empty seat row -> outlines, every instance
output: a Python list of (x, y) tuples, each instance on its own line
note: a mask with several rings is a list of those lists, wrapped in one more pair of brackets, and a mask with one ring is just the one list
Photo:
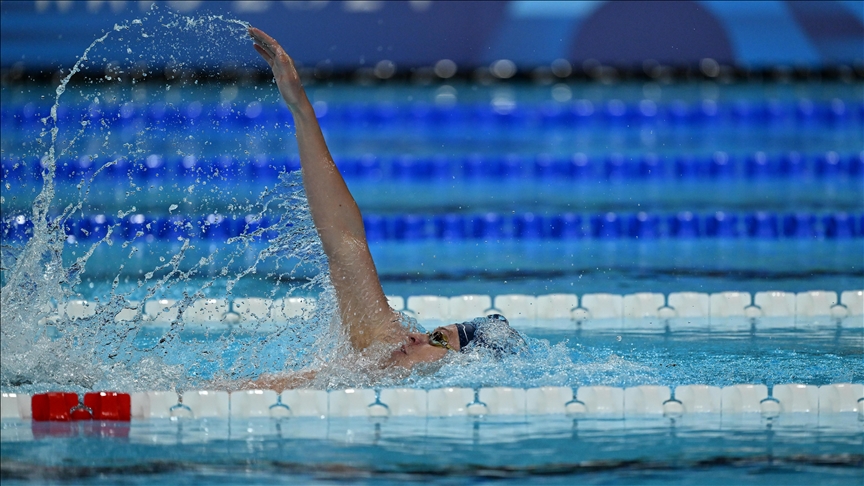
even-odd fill
[[(272, 390), (220, 391), (187, 391), (180, 395), (172, 391), (153, 391), (132, 393), (127, 416), (137, 419), (180, 417), (197, 418), (308, 417), (376, 417), (399, 416), (436, 417), (458, 416), (567, 414), (573, 416), (602, 416), (611, 418), (654, 414), (672, 416), (703, 413), (726, 414), (758, 413), (769, 416), (791, 413), (825, 414), (855, 413), (864, 418), (864, 384), (834, 384), (819, 386), (800, 384), (779, 384), (769, 388), (761, 384), (743, 384), (723, 387), (704, 385), (682, 385), (672, 389), (666, 386), (650, 385), (622, 388), (604, 386), (517, 388), (502, 387), (482, 388), (396, 389), (286, 390), (280, 394)], [(30, 396), (3, 392), (1, 418), (32, 418)]]
[[(770, 239), (846, 239), (864, 237), (864, 214), (833, 213), (819, 217), (813, 213), (778, 214), (761, 212), (742, 215), (720, 212), (703, 216), (688, 211), (666, 216), (642, 212), (635, 214), (604, 213), (585, 217), (574, 212), (547, 216), (531, 213), (504, 215), (498, 213), (426, 215), (409, 214), (390, 216), (367, 214), (363, 218), (367, 239), (371, 242), (392, 240), (396, 241), (490, 239), (536, 240), (541, 239), (629, 239), (646, 240), (662, 238), (686, 239), (703, 238), (728, 239), (743, 238)], [(293, 225), (290, 221), (254, 217), (232, 218), (214, 214), (195, 219), (181, 217), (155, 218), (136, 213), (119, 220), (109, 215), (98, 214), (90, 217), (66, 221), (64, 229), (71, 242), (94, 242), (106, 237), (110, 228), (112, 238), (175, 241), (187, 238), (222, 241), (244, 235), (261, 240), (269, 240), (277, 236), (279, 230)], [(0, 222), (0, 239), (24, 241), (30, 238), (33, 226), (31, 221), (21, 216)]]
[[(762, 152), (741, 155), (718, 152), (707, 155), (686, 154), (673, 157), (650, 154), (633, 156), (617, 153), (600, 156), (591, 156), (580, 153), (569, 155), (540, 154), (535, 156), (474, 154), (462, 157), (435, 156), (427, 157), (402, 156), (392, 157), (377, 157), (372, 155), (336, 157), (336, 163), (344, 177), (351, 179), (452, 182), (455, 177), (467, 180), (512, 178), (617, 180), (630, 179), (741, 179), (794, 178), (798, 179), (847, 177), (858, 178), (864, 176), (864, 152), (840, 153), (830, 151), (822, 154), (803, 154), (796, 152), (769, 154)], [(191, 155), (167, 158), (157, 154), (152, 154), (141, 160), (130, 161), (123, 157), (95, 162), (88, 156), (57, 161), (55, 176), (59, 182), (79, 183), (81, 179), (90, 177), (109, 160), (115, 162), (102, 171), (103, 177), (97, 178), (96, 183), (132, 177), (148, 181), (194, 181), (201, 177), (218, 177), (224, 180), (244, 179), (260, 181), (275, 180), (281, 172), (300, 170), (299, 160), (296, 156), (284, 157), (257, 156), (247, 160), (240, 160), (228, 155), (200, 159)], [(41, 180), (42, 164), (36, 159), (20, 160), (3, 158), (1, 175), (8, 180)]]
[[(389, 295), (388, 300), (392, 308), (415, 318), (427, 326), (467, 320), (492, 313), (500, 313), (506, 316), (514, 327), (522, 329), (533, 328), (571, 330), (577, 325), (582, 329), (664, 330), (703, 329), (708, 325), (717, 330), (748, 330), (753, 319), (771, 322), (770, 318), (779, 318), (781, 326), (805, 328), (815, 323), (843, 321), (845, 326), (864, 327), (864, 290), (837, 292), (830, 291), (811, 291), (796, 293), (778, 291), (750, 293), (744, 292), (699, 293), (695, 292), (662, 293), (610, 294), (552, 294), (536, 296), (523, 294), (442, 296), (426, 295), (403, 297)], [(274, 325), (296, 318), (308, 318), (314, 314), (316, 299), (308, 297), (289, 297), (282, 299), (248, 298), (224, 299), (200, 299), (188, 302), (167, 299), (149, 300), (144, 303), (128, 301), (123, 309), (107, 308), (101, 312), (112, 314), (117, 321), (140, 320), (148, 325), (161, 326), (180, 320), (186, 323), (219, 326), (250, 324)], [(54, 318), (80, 319), (95, 316), (98, 307), (95, 303), (82, 300), (72, 300), (60, 305)]]
[[(864, 119), (864, 102), (836, 98), (829, 101), (814, 101), (810, 99), (753, 101), (742, 99), (726, 102), (707, 99), (691, 104), (679, 100), (660, 104), (648, 99), (632, 102), (613, 99), (603, 102), (581, 99), (566, 103), (518, 104), (505, 108), (489, 104), (461, 104), (446, 106), (417, 103), (399, 105), (390, 103), (367, 104), (359, 103), (337, 104), (316, 103), (316, 113), (322, 123), (352, 126), (377, 126), (403, 124), (415, 122), (437, 124), (474, 124), (478, 123), (527, 124), (531, 123), (564, 124), (582, 121), (699, 122), (708, 122), (717, 120), (756, 123), (774, 123), (794, 120), (802, 122), (819, 121), (833, 123)], [(95, 103), (85, 106), (60, 105), (57, 112), (59, 124), (72, 127), (84, 120), (94, 123), (104, 123), (110, 126), (138, 125), (144, 123), (178, 127), (194, 127), (213, 122), (231, 125), (266, 124), (291, 120), (285, 109), (276, 104), (263, 104), (259, 102), (203, 104), (196, 101), (186, 104), (156, 102), (146, 105), (131, 103), (112, 105)], [(9, 126), (35, 125), (50, 113), (50, 106), (32, 103), (3, 109), (0, 115), (3, 124)]]

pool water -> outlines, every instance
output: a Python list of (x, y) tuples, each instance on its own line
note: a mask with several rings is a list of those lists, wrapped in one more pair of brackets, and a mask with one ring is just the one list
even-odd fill
[[(762, 484), (781, 480), (789, 484), (856, 484), (860, 479), (864, 434), (861, 423), (853, 413), (834, 417), (807, 417), (785, 416), (775, 419), (747, 416), (618, 419), (573, 419), (569, 417), (456, 419), (320, 419), (180, 420), (157, 419), (126, 424), (73, 425), (66, 430), (41, 424), (3, 422), (3, 483), (37, 480), (44, 483), (149, 483), (156, 480), (180, 484), (229, 484), (243, 482), (341, 484), (347, 481), (362, 484), (403, 484), (410, 482), (445, 484), (493, 481), (506, 484), (620, 484)], [(37, 440), (13, 441), (15, 436), (38, 436)]]
[[(330, 418), (133, 419), (132, 423), (98, 422), (47, 423), (5, 419), (1, 427), (4, 482), (30, 481), (98, 484), (106, 482), (143, 483), (156, 479), (179, 484), (255, 482), (328, 484), (349, 481), (364, 484), (401, 484), (408, 482), (457, 485), (467, 481), (499, 481), (516, 484), (628, 483), (701, 484), (762, 484), (766, 481), (785, 481), (791, 484), (856, 484), (863, 464), (864, 424), (857, 413), (789, 413), (778, 415), (722, 413), (636, 416), (580, 415), (449, 417)], [(720, 386), (742, 383), (861, 383), (862, 329), (803, 331), (782, 328), (756, 332), (716, 332), (649, 334), (634, 332), (533, 332), (532, 337), (565, 346), (574, 361), (566, 368), (552, 368), (533, 376), (487, 376), (484, 386), (606, 385), (624, 387), (648, 384), (705, 384)], [(434, 379), (414, 386), (472, 386), (464, 379)], [(202, 335), (188, 334), (186, 340), (204, 339)]]

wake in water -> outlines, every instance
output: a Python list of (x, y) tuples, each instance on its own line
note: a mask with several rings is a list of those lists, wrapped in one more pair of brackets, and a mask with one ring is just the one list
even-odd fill
[[(17, 155), (22, 166), (40, 164), (43, 184), (31, 207), (32, 236), (25, 244), (3, 246), (2, 331), (2, 366), (0, 382), (5, 389), (36, 391), (50, 389), (187, 389), (220, 383), (227, 387), (265, 373), (320, 369), (311, 386), (332, 387), (406, 384), (414, 386), (531, 385), (566, 384), (585, 369), (570, 360), (568, 347), (531, 340), (531, 352), (500, 359), (480, 353), (452, 354), (438, 363), (415, 367), (413, 372), (386, 370), (370, 374), (371, 362), (359, 370), (340, 325), (326, 258), (309, 212), (299, 172), (283, 171), (270, 187), (239, 188), (239, 175), (204, 160), (226, 157), (243, 165), (262, 152), (274, 158), (296, 153), (290, 125), (282, 121), (240, 129), (224, 122), (246, 107), (280, 102), (275, 89), (268, 88), (251, 100), (238, 99), (240, 81), (212, 83), (228, 65), (240, 70), (258, 69), (244, 22), (215, 16), (187, 17), (155, 7), (142, 18), (118, 25), (93, 42), (61, 81), (37, 139)], [(225, 332), (194, 330), (177, 318), (167, 328), (148, 327), (142, 302), (165, 298), (177, 300), (169, 306), (179, 317), (199, 299), (251, 296), (241, 289), (250, 280), (256, 281), (255, 296), (272, 299), (318, 294), (307, 313), (269, 328), (262, 322), (247, 323), (242, 329), (228, 326)], [(88, 113), (170, 110), (175, 102), (217, 98), (224, 117), (201, 117), (185, 130), (171, 125), (170, 117), (145, 117), (136, 125), (118, 125), (116, 117), (70, 119), (63, 111), (69, 106), (88, 105)], [(186, 235), (167, 245), (148, 240), (144, 229), (123, 235), (121, 221), (146, 210), (170, 214), (211, 215), (196, 225), (175, 218), (173, 229)], [(85, 157), (93, 167), (72, 193), (58, 194), (54, 179), (60, 163)], [(112, 217), (95, 243), (79, 242), (66, 234), (73, 219), (96, 214)], [(91, 317), (71, 319), (56, 311), (56, 307), (85, 293), (94, 305)], [(182, 157), (186, 178), (141, 178), (168, 157)], [(243, 234), (217, 245), (198, 237), (225, 221), (243, 225)], [(111, 270), (95, 292), (86, 271), (95, 265)], [(152, 66), (167, 66), (165, 84), (147, 81), (154, 73)], [(115, 319), (120, 312), (133, 315), (129, 320)], [(105, 199), (105, 186), (112, 188), (114, 197)]]

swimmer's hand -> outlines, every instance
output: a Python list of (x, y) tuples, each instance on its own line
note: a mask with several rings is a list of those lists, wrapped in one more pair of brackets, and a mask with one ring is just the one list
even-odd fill
[(277, 41), (259, 29), (251, 27), (247, 30), (254, 41), (253, 48), (261, 55), (271, 68), (281, 95), (291, 111), (309, 102), (292, 59), (287, 54)]

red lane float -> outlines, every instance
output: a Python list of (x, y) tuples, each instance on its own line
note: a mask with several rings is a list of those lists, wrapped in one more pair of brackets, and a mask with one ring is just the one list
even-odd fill
[(93, 419), (98, 420), (126, 421), (131, 421), (131, 399), (130, 394), (114, 392), (91, 392), (84, 395), (84, 405), (92, 410), (92, 415)]
[(41, 421), (64, 422), (79, 420), (131, 421), (131, 398), (129, 394), (114, 392), (93, 392), (85, 394), (83, 404), (79, 400), (77, 393), (59, 392), (32, 395), (31, 402), (33, 421)]
[(70, 421), (72, 418), (70, 411), (79, 405), (78, 397), (76, 393), (57, 392), (51, 392), (43, 394), (37, 394), (32, 396), (31, 401), (32, 416), (34, 421)]

